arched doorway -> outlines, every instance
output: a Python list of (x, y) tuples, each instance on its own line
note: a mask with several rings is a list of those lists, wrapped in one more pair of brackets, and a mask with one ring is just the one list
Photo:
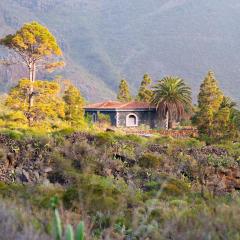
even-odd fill
[(136, 114), (132, 113), (130, 114), (128, 114), (126, 118), (126, 126), (129, 127), (134, 127), (138, 126), (138, 118)]

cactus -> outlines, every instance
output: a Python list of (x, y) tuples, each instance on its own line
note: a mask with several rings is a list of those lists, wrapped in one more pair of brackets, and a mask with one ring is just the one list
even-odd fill
[[(63, 232), (62, 227), (61, 220), (58, 209), (55, 208), (54, 211), (54, 234), (55, 240), (63, 240)], [(75, 240), (84, 240), (84, 222), (80, 222), (77, 227), (76, 236)], [(66, 240), (74, 240), (74, 233), (72, 225), (68, 224), (66, 230)]]
[(73, 227), (69, 224), (67, 225), (66, 236), (66, 240), (74, 240), (74, 238)]
[(57, 209), (55, 209), (54, 212), (54, 228), (55, 240), (61, 240), (62, 236), (62, 230), (61, 221), (59, 213)]
[(76, 240), (84, 240), (84, 222), (83, 221), (79, 223), (77, 227), (76, 238)]

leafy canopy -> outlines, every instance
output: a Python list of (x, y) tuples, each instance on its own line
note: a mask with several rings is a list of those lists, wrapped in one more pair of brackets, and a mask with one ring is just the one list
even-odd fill
[[(58, 96), (60, 89), (59, 85), (53, 82), (43, 81), (38, 80), (32, 83), (28, 79), (23, 79), (19, 81), (17, 86), (12, 88), (6, 100), (6, 105), (12, 109), (16, 111), (20, 111), (24, 113), (27, 118), (30, 113), (34, 121), (43, 120), (47, 118), (63, 118), (65, 114), (64, 111), (64, 102)], [(28, 93), (30, 90), (32, 84), (34, 85), (35, 92), (35, 103), (29, 112)]]
[(55, 38), (50, 32), (47, 28), (36, 22), (26, 24), (19, 30), (14, 34), (8, 35), (0, 41), (0, 44), (5, 46), (11, 49), (20, 54), (20, 55), (27, 63), (30, 60), (38, 61), (44, 57), (47, 57), (53, 55), (59, 56), (63, 54)]
[[(36, 79), (36, 73), (38, 68), (41, 67), (48, 71), (52, 71), (56, 68), (61, 66), (64, 64), (61, 62), (55, 62), (50, 63), (50, 58), (54, 56), (59, 56), (63, 54), (54, 36), (50, 32), (47, 28), (36, 22), (26, 24), (19, 30), (15, 34), (11, 34), (0, 40), (0, 44), (7, 47), (17, 53), (23, 61), (23, 62), (27, 67), (29, 75), (29, 79), (32, 84), (29, 87), (27, 93), (26, 91), (24, 97), (27, 96), (28, 98), (27, 102), (28, 106), (28, 112), (25, 112), (26, 117), (28, 118), (29, 126), (31, 126), (34, 118), (33, 113), (36, 112), (36, 108), (33, 109), (35, 94), (35, 87), (37, 87), (34, 83)], [(38, 94), (41, 95), (40, 91)], [(37, 109), (39, 110), (39, 106)]]
[(70, 85), (64, 94), (63, 99), (65, 103), (65, 117), (68, 122), (69, 120), (71, 124), (75, 126), (78, 125), (82, 124), (84, 120), (84, 103), (85, 103), (84, 99), (81, 95), (80, 91), (75, 87), (72, 85)]

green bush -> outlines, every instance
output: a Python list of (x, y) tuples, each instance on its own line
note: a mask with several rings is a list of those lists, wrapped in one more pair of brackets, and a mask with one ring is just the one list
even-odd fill
[(171, 144), (173, 141), (175, 139), (169, 136), (162, 136), (158, 137), (160, 136), (156, 136), (151, 139), (149, 140), (153, 141), (153, 143), (162, 145)]
[(115, 142), (115, 137), (114, 133), (108, 132), (103, 132), (96, 134), (95, 139), (96, 137), (96, 143), (98, 146), (105, 145), (110, 145)]
[(54, 137), (63, 137), (71, 135), (73, 132), (74, 134), (75, 129), (73, 128), (63, 128), (65, 129), (58, 130), (53, 132), (52, 135)]
[(78, 189), (75, 188), (75, 187), (71, 187), (69, 188), (64, 192), (63, 197), (63, 201), (64, 207), (67, 209), (71, 209), (69, 208), (73, 207), (75, 201), (76, 203), (79, 199), (79, 193)]
[(109, 212), (114, 213), (118, 212), (121, 207), (125, 205), (127, 198), (126, 199), (127, 193), (127, 185), (123, 181), (119, 180), (115, 180), (109, 177), (103, 177), (92, 174), (90, 175), (82, 175), (81, 181), (79, 183), (79, 193), (83, 203), (87, 207), (89, 212), (94, 213), (98, 211), (105, 213)]
[(206, 145), (205, 144), (205, 143), (198, 140), (194, 138), (189, 138), (185, 139), (176, 139), (173, 141), (173, 145), (174, 147), (185, 148), (183, 149), (190, 148), (200, 148)]
[(161, 175), (161, 178), (159, 178), (153, 181), (146, 182), (144, 185), (144, 189), (146, 190), (147, 196), (149, 198), (156, 198), (156, 197), (160, 198), (164, 198), (170, 196), (181, 196), (189, 193), (190, 189), (190, 186), (185, 182), (181, 180), (176, 179), (166, 175)]
[(118, 140), (126, 142), (128, 142), (142, 144), (146, 143), (148, 140), (148, 139), (137, 135), (131, 134), (126, 134), (128, 135), (121, 134), (123, 135), (115, 135), (115, 139)]
[(20, 140), (24, 138), (24, 134), (21, 132), (17, 130), (5, 129), (1, 129), (0, 132), (1, 133), (10, 137), (11, 139), (16, 140)]
[(160, 167), (162, 159), (159, 155), (157, 155), (150, 153), (146, 153), (140, 157), (138, 161), (139, 165), (142, 167), (146, 168), (150, 168), (155, 169)]
[(99, 123), (104, 124), (111, 124), (111, 122), (110, 115), (101, 113), (98, 113), (98, 119)]

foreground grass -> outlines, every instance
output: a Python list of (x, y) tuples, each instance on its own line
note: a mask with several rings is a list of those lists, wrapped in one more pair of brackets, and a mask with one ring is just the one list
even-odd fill
[[(204, 142), (192, 138), (184, 139), (176, 139), (168, 137), (153, 136), (152, 138), (145, 138), (119, 133), (93, 132), (74, 132), (70, 129), (41, 134), (23, 130), (13, 130), (5, 129), (0, 133), (1, 139), (4, 135), (4, 142), (0, 142), (1, 157), (3, 163), (8, 151), (15, 151), (18, 167), (35, 167), (34, 163), (37, 157), (38, 167), (49, 166), (53, 169), (46, 177), (48, 181), (20, 184), (13, 175), (12, 182), (0, 183), (0, 194), (2, 207), (7, 212), (0, 213), (9, 217), (10, 221), (0, 225), (0, 232), (12, 232), (8, 239), (40, 239), (52, 239), (52, 218), (53, 214), (50, 203), (51, 198), (55, 196), (59, 199), (58, 207), (64, 225), (70, 223), (75, 227), (82, 219), (85, 224), (86, 239), (214, 239), (239, 239), (239, 224), (240, 218), (239, 209), (240, 197), (237, 187), (223, 186), (226, 182), (221, 177), (224, 171), (239, 171), (238, 165), (240, 154), (237, 143), (228, 142), (206, 147)], [(237, 184), (237, 179), (233, 178), (234, 183)]]

